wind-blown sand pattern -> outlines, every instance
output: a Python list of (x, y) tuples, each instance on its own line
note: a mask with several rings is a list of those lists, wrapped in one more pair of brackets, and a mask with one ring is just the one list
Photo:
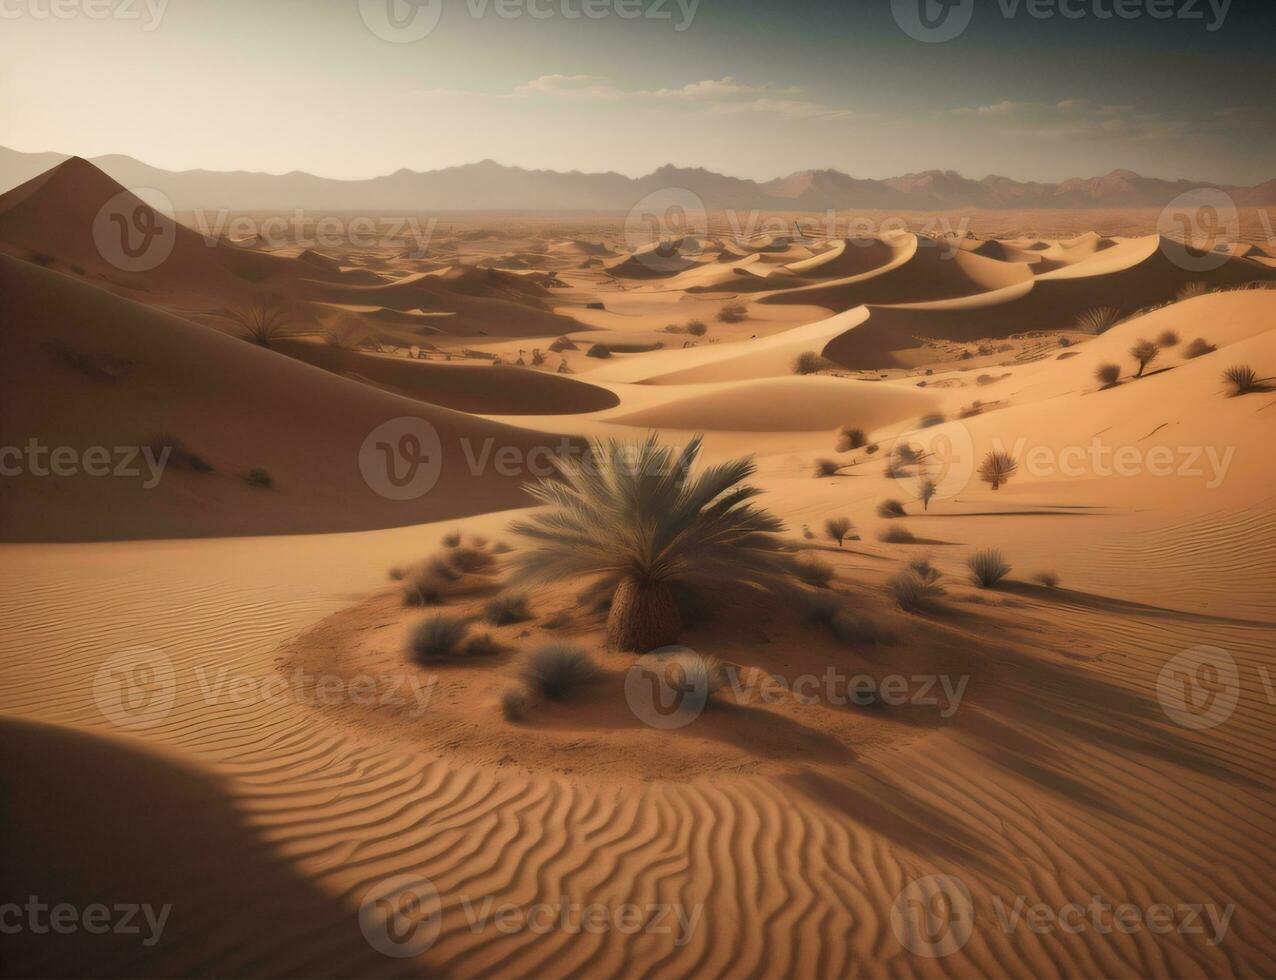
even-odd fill
[[(454, 976), (1266, 976), (1274, 975), (1276, 508), (1271, 443), (1276, 393), (1228, 394), (1221, 375), (1237, 363), (1276, 373), (1276, 267), (1262, 255), (1231, 253), (1194, 272), (1200, 252), (1156, 234), (1068, 239), (741, 239), (722, 233), (635, 247), (614, 221), (546, 218), (531, 232), (464, 222), (432, 247), (449, 261), (420, 271), (388, 240), (362, 257), (211, 245), (178, 225), (172, 260), (125, 277), (93, 251), (92, 216), (122, 188), (78, 158), (0, 198), (0, 277), (7, 320), (0, 445), (138, 445), (163, 436), (207, 461), (144, 489), (138, 481), (5, 475), (0, 503), (0, 645), (6, 893), (172, 904), (162, 939), (149, 948), (123, 938), (16, 936), (4, 958), (5, 975)], [(759, 503), (784, 520), (786, 545), (830, 564), (833, 590), (865, 621), (841, 644), (780, 595), (757, 597), (688, 623), (680, 642), (736, 666), (751, 683), (824, 671), (963, 679), (958, 700), (853, 708), (785, 692), (773, 703), (728, 692), (689, 726), (671, 732), (646, 725), (623, 693), (633, 655), (604, 650), (605, 621), (569, 580), (536, 587), (531, 620), (490, 629), (501, 650), (489, 661), (417, 667), (404, 654), (410, 628), (433, 611), (405, 607), (385, 575), (446, 551), (447, 534), (518, 544), (507, 525), (529, 514), (523, 472), (476, 464), (459, 448), (580, 446), (584, 436), (638, 440), (653, 430), (672, 443), (705, 433), (702, 466), (756, 453)], [(523, 651), (556, 638), (586, 646), (604, 671), (597, 693), (508, 722), (497, 704)], [(438, 484), (413, 501), (388, 500), (360, 471), (360, 447), (379, 424), (404, 416), (428, 420), (443, 437)], [(367, 894), (399, 875), (425, 876), (439, 893), (438, 936), (414, 957), (388, 956), (360, 925)], [(1208, 729), (1175, 723), (1164, 689), (1185, 650), (1221, 649), (1235, 666), (1231, 713)], [(1032, 929), (1024, 905), (1199, 909), (1190, 930)], [(498, 928), (493, 909), (637, 905), (634, 929)], [(948, 925), (960, 942), (908, 929), (910, 887), (936, 874), (959, 881), (970, 902)], [(266, 287), (294, 310), (294, 329), (267, 345), (247, 343), (221, 311)], [(965, 460), (924, 509), (898, 446), (942, 440)], [(888, 580), (916, 558), (930, 557), (949, 592), (938, 609), (916, 615), (893, 604)], [(345, 682), (362, 675), (393, 683), (399, 702), (367, 704), (288, 686), (299, 670)], [(1142, 452), (1132, 472), (1058, 466), (1063, 452), (1095, 443)], [(969, 584), (965, 561), (978, 547), (1003, 550), (1014, 570), (995, 590)], [(986, 452), (1010, 446), (1020, 469), (995, 491), (972, 472)], [(447, 597), (447, 612), (477, 616), (491, 588)], [(1131, 347), (1176, 332), (1137, 379)], [(841, 545), (824, 536), (824, 520), (845, 514), (856, 527)], [(1104, 305), (1120, 309), (1094, 334), (1078, 320)], [(866, 446), (838, 447), (839, 428), (863, 428)], [(1166, 447), (1174, 473), (1159, 476), (1146, 453)], [(1120, 383), (1103, 387), (1094, 370), (1119, 363)], [(901, 499), (905, 518), (878, 516), (887, 497)], [(233, 272), (244, 262), (268, 271), (254, 283)], [(112, 664), (138, 689), (112, 687)], [(1216, 349), (1189, 357), (1197, 336)], [(880, 539), (903, 525), (913, 540)]]

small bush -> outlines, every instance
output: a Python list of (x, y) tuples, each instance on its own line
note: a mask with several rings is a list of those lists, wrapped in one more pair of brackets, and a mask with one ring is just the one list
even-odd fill
[(1120, 319), (1121, 313), (1116, 307), (1107, 306), (1089, 310), (1078, 316), (1075, 329), (1091, 334), (1101, 334), (1117, 323)]
[(1184, 352), (1183, 356), (1188, 359), (1192, 359), (1217, 351), (1217, 346), (1206, 342), (1203, 338), (1199, 337), (1189, 343)]
[(411, 632), (408, 643), (411, 660), (421, 664), (435, 663), (460, 658), (463, 654), (465, 642), (468, 638), (469, 624), (467, 620), (438, 615), (422, 621)]
[(1129, 351), (1130, 356), (1134, 358), (1139, 364), (1135, 377), (1141, 378), (1146, 368), (1159, 356), (1159, 348), (1155, 342), (1141, 338)]
[(989, 484), (992, 490), (996, 490), (1010, 479), (1017, 470), (1017, 462), (1007, 453), (999, 451), (991, 451), (984, 457), (979, 470), (980, 480)]
[(446, 583), (429, 570), (421, 570), (405, 577), (402, 592), (403, 603), (407, 606), (431, 606), (440, 603), (446, 596)]
[(739, 303), (731, 303), (722, 307), (717, 316), (717, 321), (732, 324), (742, 322), (747, 319), (747, 307)]
[(493, 556), (487, 552), (474, 547), (458, 547), (451, 550), (446, 559), (456, 571), (462, 574), (477, 573), (489, 570), (495, 563)]
[(1246, 365), (1238, 365), (1228, 368), (1223, 374), (1223, 378), (1226, 383), (1232, 386), (1232, 397), (1250, 393), (1268, 391), (1271, 386), (1260, 379), (1254, 369)]
[(613, 356), (611, 350), (606, 346), (597, 342), (588, 349), (586, 356), (588, 357), (602, 359), (607, 359)]
[[(702, 706), (707, 706), (718, 692), (724, 688), (729, 680), (725, 666), (716, 657), (689, 650), (684, 650), (656, 657), (665, 668), (664, 676), (681, 696), (692, 695), (705, 698)], [(678, 704), (686, 704), (682, 697), (678, 697)]]
[(511, 688), (502, 693), (500, 700), (500, 707), (505, 720), (512, 723), (519, 723), (525, 720), (529, 704), (529, 700), (525, 692), (516, 688)]
[(835, 574), (832, 565), (815, 555), (804, 554), (796, 557), (793, 562), (794, 574), (803, 582), (809, 585), (820, 588), (826, 588), (832, 580)]
[(932, 479), (924, 478), (919, 482), (918, 491), (919, 498), (923, 503), (924, 510), (928, 511), (929, 501), (934, 497), (937, 492), (937, 485)]
[(443, 545), (448, 548), (455, 548), (459, 546), (462, 540), (462, 535), (460, 531), (453, 531), (445, 535), (442, 539)]
[(838, 434), (837, 452), (845, 452), (864, 447), (867, 441), (864, 431), (858, 428), (849, 428), (843, 427)]
[(900, 525), (895, 525), (880, 533), (879, 534), (879, 540), (885, 543), (901, 544), (910, 543), (915, 543), (916, 539), (914, 535), (906, 528)]
[(1161, 332), (1156, 339), (1156, 344), (1162, 348), (1171, 348), (1177, 346), (1180, 342), (1180, 337), (1178, 333), (1170, 328)]
[(820, 458), (815, 461), (814, 468), (814, 474), (815, 478), (829, 478), (837, 475), (839, 468), (837, 463), (833, 460), (825, 458)]
[(911, 569), (905, 569), (892, 578), (889, 583), (889, 587), (896, 602), (901, 609), (908, 612), (923, 612), (935, 608), (937, 598), (946, 594), (946, 590), (933, 582), (927, 582)]
[(826, 534), (831, 540), (836, 542), (840, 549), (843, 545), (844, 538), (850, 533), (853, 526), (851, 521), (846, 517), (827, 518), (824, 525)]
[(1095, 370), (1094, 377), (1105, 388), (1116, 385), (1119, 380), (1121, 373), (1120, 365), (1109, 363), (1103, 363)]
[(388, 576), (393, 581), (401, 581), (406, 577), (407, 572), (403, 567), (396, 566), (389, 569)]
[(1060, 579), (1057, 573), (1050, 571), (1037, 573), (1034, 577), (1035, 581), (1047, 588), (1053, 589), (1058, 586)]
[(936, 582), (942, 577), (942, 573), (933, 567), (928, 557), (923, 556), (914, 559), (909, 563), (908, 568), (921, 579), (925, 582), (932, 583)]
[(798, 355), (794, 362), (793, 370), (796, 375), (809, 375), (817, 373), (827, 367), (829, 363), (820, 355), (813, 351), (805, 351)]
[(568, 700), (586, 686), (599, 678), (599, 671), (587, 652), (580, 648), (554, 643), (543, 646), (530, 653), (521, 664), (519, 672), (528, 689), (547, 700), (558, 701)]
[(686, 324), (685, 329), (688, 334), (699, 337), (707, 334), (708, 328), (704, 322), (699, 320), (691, 320)]
[(503, 626), (532, 619), (528, 598), (524, 593), (500, 593), (489, 599), (484, 608), (484, 619), (495, 626)]
[(972, 581), (982, 588), (990, 588), (994, 586), (1011, 570), (1011, 566), (1006, 562), (1002, 553), (996, 549), (984, 549), (974, 553), (967, 561)]
[(942, 424), (945, 420), (945, 416), (940, 413), (931, 413), (921, 418), (918, 423), (918, 428), (924, 428), (931, 427)]
[(873, 443), (864, 448), (867, 455), (872, 455), (876, 454), (879, 450), (879, 446), (877, 443)]
[(876, 511), (878, 516), (883, 518), (890, 519), (900, 518), (906, 516), (906, 512), (903, 505), (900, 501), (893, 499), (887, 499), (879, 503)]

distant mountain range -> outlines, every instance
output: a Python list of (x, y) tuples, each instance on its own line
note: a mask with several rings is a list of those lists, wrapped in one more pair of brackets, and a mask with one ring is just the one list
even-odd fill
[[(994, 175), (975, 181), (951, 171), (934, 170), (885, 179), (858, 179), (835, 170), (804, 171), (765, 182), (730, 177), (702, 169), (665, 166), (644, 177), (631, 178), (615, 173), (558, 172), (505, 166), (490, 160), (428, 172), (405, 170), (366, 180), (336, 180), (299, 172), (277, 175), (239, 171), (165, 171), (120, 154), (92, 158), (91, 162), (128, 188), (157, 188), (171, 199), (178, 210), (215, 209), (247, 211), (303, 209), (333, 211), (628, 211), (651, 192), (676, 187), (696, 193), (707, 207), (804, 211), (851, 208), (926, 211), (966, 208), (1009, 209), (1160, 208), (1184, 192), (1210, 183), (1149, 178), (1122, 169), (1100, 177), (1071, 179), (1060, 183), (1023, 182)], [(28, 154), (0, 147), (0, 194), (69, 158), (59, 153)], [(1221, 187), (1242, 207), (1276, 206), (1276, 179), (1254, 187)]]

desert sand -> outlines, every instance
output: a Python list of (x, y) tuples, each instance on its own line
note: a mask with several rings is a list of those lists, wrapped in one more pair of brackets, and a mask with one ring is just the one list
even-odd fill
[[(1145, 213), (1006, 214), (959, 240), (909, 232), (868, 239), (736, 239), (717, 221), (703, 238), (632, 244), (614, 218), (459, 218), (420, 255), (387, 238), (369, 250), (212, 241), (158, 214), (175, 248), (154, 270), (120, 272), (94, 248), (93, 218), (123, 187), (78, 157), (0, 197), (0, 283), (5, 313), (0, 446), (178, 446), (182, 462), (157, 481), (24, 473), (0, 476), (0, 695), (4, 730), (5, 892), (173, 905), (156, 944), (25, 934), (6, 940), (5, 975), (800, 976), (1270, 976), (1276, 973), (1273, 652), (1276, 648), (1275, 391), (1230, 394), (1222, 374), (1236, 364), (1276, 376), (1276, 243), (1254, 241), (1203, 265), (1193, 243), (1161, 238)], [(624, 695), (635, 655), (605, 648), (606, 617), (571, 579), (534, 587), (529, 620), (487, 627), (495, 654), (422, 667), (406, 656), (412, 628), (431, 615), (480, 616), (503, 573), (469, 575), (432, 610), (407, 605), (390, 574), (462, 547), (520, 546), (509, 522), (531, 513), (524, 470), (472, 465), (467, 446), (580, 447), (586, 438), (642, 439), (651, 431), (675, 445), (703, 432), (702, 467), (754, 453), (759, 504), (784, 521), (786, 545), (829, 566), (825, 587), (853, 616), (847, 636), (812, 625), (791, 598), (710, 589), (679, 641), (732, 667), (742, 682), (676, 731), (648, 725)], [(428, 421), (441, 436), (437, 484), (414, 500), (388, 500), (360, 472), (361, 445), (377, 426), (405, 415)], [(360, 927), (368, 892), (399, 875), (425, 876), (438, 891), (437, 936), (415, 957), (386, 956)], [(547, 641), (572, 642), (591, 654), (602, 676), (573, 702), (532, 704), (522, 721), (503, 717), (500, 702), (526, 652)], [(1221, 649), (1236, 668), (1229, 716), (1208, 728), (1180, 724), (1165, 706), (1166, 673), (1185, 650)], [(1003, 922), (1018, 898), (1056, 910), (1074, 903), (1198, 908), (1201, 929), (1041, 929)], [(575, 904), (675, 909), (664, 928), (507, 930), (472, 922), (475, 907)], [(958, 879), (968, 896), (967, 932), (953, 950), (909, 941), (892, 915), (911, 884), (936, 874)], [(926, 698), (858, 707), (786, 687), (762, 700), (765, 678), (821, 677), (829, 669), (863, 677), (944, 678)], [(947, 595), (923, 612), (899, 608), (889, 581), (918, 558), (930, 560)], [(289, 312), (288, 330), (254, 344), (226, 312), (266, 294)], [(901, 445), (949, 459), (926, 506)], [(996, 547), (1013, 568), (993, 589), (969, 581), (967, 558)], [(977, 462), (1004, 447), (1019, 469), (996, 490), (976, 475)], [(1063, 465), (1069, 451), (1097, 445), (1134, 461)], [(1158, 355), (1139, 372), (1130, 348), (1160, 337)], [(841, 544), (823, 531), (838, 516), (855, 525)], [(373, 702), (348, 694), (365, 677), (378, 679)], [(838, 445), (842, 427), (863, 429), (865, 446)], [(1221, 942), (1204, 909), (1230, 910)], [(1120, 365), (1117, 384), (1095, 380), (1104, 363)], [(112, 668), (138, 686), (113, 696)], [(905, 516), (880, 516), (893, 497)]]

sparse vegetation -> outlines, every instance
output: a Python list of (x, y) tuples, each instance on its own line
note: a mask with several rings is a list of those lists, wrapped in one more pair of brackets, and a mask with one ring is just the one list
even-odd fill
[(984, 458), (979, 469), (979, 476), (982, 481), (988, 483), (991, 489), (996, 491), (1013, 476), (1017, 469), (1017, 463), (1008, 453), (1001, 451), (989, 451)]
[(938, 598), (946, 594), (946, 590), (934, 582), (925, 580), (911, 568), (906, 568), (894, 576), (889, 582), (889, 587), (898, 606), (905, 611), (913, 613), (931, 611), (936, 607)]
[(918, 421), (918, 428), (927, 428), (942, 424), (945, 420), (945, 416), (941, 413), (932, 413), (924, 416)]
[(825, 458), (820, 458), (815, 461), (814, 468), (814, 476), (817, 478), (827, 478), (836, 476), (839, 470), (839, 466), (837, 462), (831, 459)]
[(505, 720), (512, 723), (520, 723), (525, 720), (529, 705), (529, 700), (525, 692), (517, 688), (510, 688), (503, 692), (500, 699), (500, 707)]
[(1170, 328), (1161, 332), (1156, 339), (1156, 343), (1160, 348), (1167, 349), (1177, 346), (1180, 342), (1180, 337), (1178, 333)]
[(513, 581), (549, 581), (578, 576), (591, 577), (611, 599), (608, 623), (608, 645), (614, 649), (644, 651), (675, 642), (682, 627), (674, 585), (729, 582), (741, 587), (773, 587), (792, 573), (792, 559), (779, 535), (784, 524), (753, 502), (761, 491), (742, 483), (756, 471), (752, 458), (735, 459), (691, 473), (703, 441), (697, 435), (680, 450), (660, 445), (654, 434), (639, 444), (593, 440), (587, 458), (559, 458), (553, 461), (558, 473), (529, 487), (530, 495), (548, 507), (510, 528), (531, 544), (510, 557)]
[(863, 429), (842, 427), (839, 431), (836, 452), (846, 452), (865, 447), (867, 440)]
[(1227, 369), (1223, 374), (1224, 381), (1232, 387), (1231, 396), (1233, 397), (1250, 393), (1263, 392), (1271, 390), (1271, 385), (1259, 377), (1254, 369), (1246, 365), (1236, 365)]
[(1211, 291), (1208, 283), (1201, 281), (1192, 281), (1187, 283), (1176, 292), (1176, 301), (1183, 301), (1207, 294)]
[(796, 557), (793, 563), (794, 572), (799, 579), (805, 583), (814, 587), (821, 588), (827, 587), (834, 577), (834, 569), (829, 563), (815, 555), (803, 554)]
[(794, 362), (793, 370), (796, 375), (809, 375), (817, 373), (829, 366), (829, 362), (815, 351), (805, 351), (798, 355)]
[(292, 316), (285, 301), (273, 293), (261, 293), (253, 297), (247, 307), (237, 310), (227, 309), (220, 312), (220, 316), (238, 325), (245, 332), (245, 339), (264, 347), (269, 348), (286, 335), (287, 330), (292, 323)]
[(602, 359), (607, 359), (612, 357), (612, 351), (606, 346), (600, 343), (595, 343), (589, 349), (586, 354), (587, 357)]
[(540, 647), (527, 655), (519, 666), (519, 675), (531, 692), (549, 701), (567, 701), (600, 677), (600, 671), (587, 652), (581, 648), (558, 643), (551, 643)]
[(1051, 571), (1039, 572), (1034, 576), (1034, 580), (1044, 587), (1053, 589), (1058, 586), (1060, 579), (1057, 573)]
[(429, 664), (461, 659), (468, 656), (479, 656), (488, 652), (483, 643), (473, 644), (469, 636), (469, 623), (466, 619), (437, 615), (420, 622), (411, 632), (408, 643), (411, 659), (418, 664)]
[(1089, 310), (1079, 315), (1076, 322), (1076, 329), (1094, 335), (1102, 334), (1120, 320), (1121, 314), (1117, 307), (1105, 306)]
[(504, 592), (492, 597), (484, 606), (484, 618), (494, 626), (502, 626), (529, 620), (533, 617), (529, 607), (529, 599), (524, 593)]
[(738, 303), (730, 303), (723, 306), (717, 314), (717, 321), (732, 324), (742, 322), (747, 318), (747, 308), (744, 304)]
[(706, 335), (708, 331), (708, 327), (703, 321), (697, 320), (691, 320), (686, 324), (685, 329), (687, 333), (693, 336), (700, 337)]
[(918, 492), (919, 499), (923, 502), (924, 511), (928, 511), (929, 501), (933, 498), (937, 491), (937, 486), (933, 480), (924, 477), (919, 483)]
[(448, 548), (457, 548), (461, 543), (462, 539), (462, 535), (460, 531), (453, 531), (447, 533), (442, 539), (442, 544)]
[(1142, 338), (1129, 350), (1129, 354), (1137, 361), (1139, 366), (1134, 378), (1141, 378), (1146, 368), (1159, 356), (1160, 350), (1156, 343)]
[(1105, 388), (1111, 387), (1117, 384), (1120, 378), (1121, 370), (1119, 365), (1110, 363), (1105, 363), (1100, 365), (1095, 371), (1094, 376), (1097, 381)]
[(844, 540), (853, 527), (852, 522), (846, 517), (827, 518), (824, 525), (826, 534), (830, 539), (836, 542), (839, 548), (843, 546)]
[(1011, 570), (1011, 566), (1006, 562), (1001, 551), (994, 549), (984, 549), (974, 553), (967, 561), (972, 581), (982, 588), (992, 588)]
[(933, 584), (942, 577), (942, 573), (935, 569), (928, 556), (919, 556), (909, 562), (908, 568), (924, 582)]
[(906, 516), (906, 512), (902, 503), (895, 499), (887, 499), (880, 502), (876, 511), (878, 516), (884, 518), (889, 519), (900, 518)]
[(900, 525), (896, 525), (887, 529), (879, 534), (879, 540), (885, 543), (900, 544), (916, 543), (916, 538), (911, 531)]
[(1186, 359), (1193, 359), (1217, 351), (1217, 346), (1206, 342), (1203, 338), (1199, 337), (1191, 341), (1185, 349), (1183, 355)]

